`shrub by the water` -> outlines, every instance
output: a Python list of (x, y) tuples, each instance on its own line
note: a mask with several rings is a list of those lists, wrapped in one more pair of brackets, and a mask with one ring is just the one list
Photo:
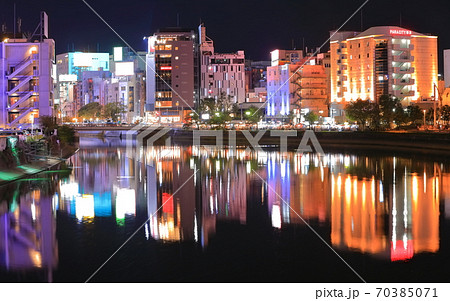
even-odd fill
[(72, 145), (75, 141), (75, 132), (71, 127), (64, 125), (59, 127), (58, 126), (57, 135), (61, 142), (66, 143)]

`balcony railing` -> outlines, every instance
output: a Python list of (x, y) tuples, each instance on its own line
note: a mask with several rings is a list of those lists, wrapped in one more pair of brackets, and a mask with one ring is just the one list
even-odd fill
[(393, 50), (401, 51), (408, 50), (412, 50), (414, 49), (414, 45), (410, 44), (393, 44)]
[(394, 61), (399, 62), (412, 62), (414, 61), (414, 57), (410, 55), (394, 55), (393, 58)]
[(413, 85), (415, 84), (415, 80), (410, 78), (406, 79), (394, 79), (394, 84), (397, 85)]
[(9, 79), (16, 77), (18, 75), (25, 69), (38, 59), (38, 55), (37, 54), (33, 54), (26, 58), (22, 61), (17, 64), (14, 69), (15, 69), (12, 73), (8, 74), (7, 77)]
[(412, 67), (407, 68), (403, 67), (394, 67), (394, 73), (403, 74), (409, 74), (414, 73), (415, 69)]
[(406, 97), (411, 97), (415, 95), (415, 91), (406, 91), (398, 90), (394, 90), (394, 93), (393, 93), (395, 97), (401, 98)]

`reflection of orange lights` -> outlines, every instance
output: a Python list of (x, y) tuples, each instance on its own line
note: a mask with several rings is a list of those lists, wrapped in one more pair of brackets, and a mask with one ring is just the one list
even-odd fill
[(348, 176), (345, 181), (345, 195), (346, 205), (349, 206), (351, 201), (351, 181), (350, 176)]
[(35, 250), (31, 250), (30, 248), (29, 253), (29, 255), (32, 261), (34, 266), (37, 267), (42, 267), (42, 258), (41, 253)]
[(418, 179), (416, 175), (415, 174), (412, 178), (412, 198), (414, 209), (415, 210), (417, 210), (418, 196)]

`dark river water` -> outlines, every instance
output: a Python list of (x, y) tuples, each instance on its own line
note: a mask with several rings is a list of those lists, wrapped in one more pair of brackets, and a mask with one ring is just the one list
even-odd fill
[(119, 139), (104, 141), (83, 137), (80, 149), (68, 162), (74, 168), (67, 172), (50, 171), (0, 187), (0, 282), (178, 282), (361, 282), (360, 277), (369, 282), (448, 282), (450, 278), (450, 163), (446, 158), (373, 153), (369, 154), (329, 153), (322, 157), (315, 154), (231, 151), (224, 149), (185, 147), (158, 147), (127, 151)]

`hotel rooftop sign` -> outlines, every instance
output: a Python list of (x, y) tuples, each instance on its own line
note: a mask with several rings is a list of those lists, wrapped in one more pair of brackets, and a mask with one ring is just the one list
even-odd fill
[(411, 30), (397, 29), (390, 29), (389, 33), (391, 34), (389, 35), (395, 35), (406, 36), (410, 36), (412, 35), (412, 31)]

